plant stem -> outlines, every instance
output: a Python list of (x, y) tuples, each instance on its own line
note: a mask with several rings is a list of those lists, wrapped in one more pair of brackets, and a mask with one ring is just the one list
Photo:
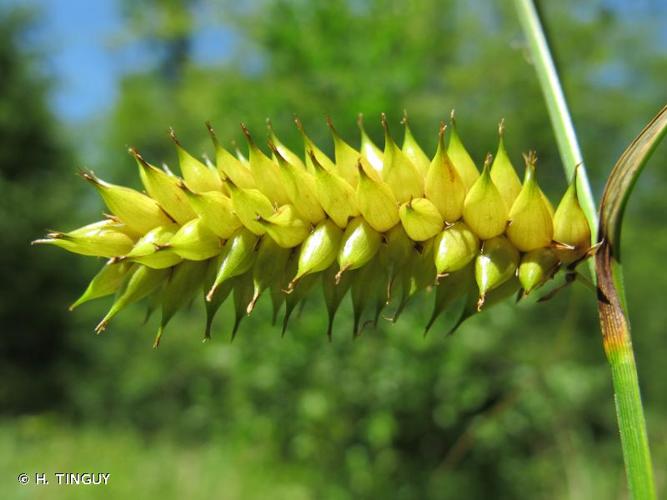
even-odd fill
[(527, 40), (532, 61), (544, 96), (565, 172), (568, 179), (572, 179), (577, 165), (581, 165), (577, 179), (577, 192), (580, 203), (587, 217), (591, 230), (592, 239), (597, 236), (597, 221), (596, 206), (587, 175), (577, 138), (560, 82), (540, 20), (532, 0), (515, 0), (517, 14)]
[[(599, 282), (599, 309), (604, 351), (610, 365), (625, 467), (631, 497), (637, 500), (652, 500), (656, 498), (650, 453), (635, 361), (631, 340), (629, 321), (624, 312), (624, 292), (622, 284), (620, 264), (612, 254), (621, 242), (612, 247), (608, 241), (604, 240), (592, 266), (594, 279)], [(549, 48), (533, 0), (514, 0), (519, 19), (527, 39), (531, 55), (547, 106), (566, 173), (570, 179), (576, 166), (580, 164), (577, 189), (579, 201), (591, 226), (592, 244), (597, 240), (598, 226), (594, 199), (590, 188), (573, 125)]]
[(605, 242), (596, 255), (596, 265), (598, 273), (599, 298), (598, 303), (604, 350), (610, 364), (615, 396), (617, 415), (629, 489), (632, 498), (638, 500), (652, 500), (656, 498), (651, 457), (640, 393), (639, 385), (628, 320), (623, 309), (614, 277), (616, 264), (612, 255), (612, 247)]

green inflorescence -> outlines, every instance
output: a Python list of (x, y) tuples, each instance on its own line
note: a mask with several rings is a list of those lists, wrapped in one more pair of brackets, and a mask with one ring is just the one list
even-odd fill
[(109, 212), (105, 219), (69, 232), (52, 232), (34, 243), (53, 244), (75, 253), (109, 259), (71, 309), (91, 300), (115, 294), (113, 305), (95, 329), (99, 334), (125, 306), (150, 296), (151, 307), (161, 307), (161, 320), (155, 346), (173, 315), (203, 289), (206, 306), (205, 338), (209, 338), (214, 314), (229, 296), (233, 297), (235, 314), (234, 335), (244, 315), (251, 313), (263, 291), (271, 295), (274, 323), (284, 302), (283, 334), (293, 309), (319, 285), (323, 290), (329, 319), (328, 334), (330, 338), (336, 311), (349, 290), (352, 298), (355, 336), (369, 323), (376, 324), (387, 303), (396, 306), (391, 320), (396, 320), (410, 299), (421, 290), (433, 291), (434, 307), (426, 332), (442, 312), (460, 303), (459, 323), (476, 312), (513, 294), (527, 295), (553, 277), (563, 264), (571, 267), (587, 256), (591, 233), (577, 199), (575, 178), (555, 211), (537, 183), (534, 152), (524, 156), (526, 171), (521, 183), (504, 146), (502, 121), (496, 158), (488, 155), (480, 172), (461, 141), (452, 112), (449, 140), (446, 145), (446, 125), (441, 123), (436, 153), (431, 160), (412, 136), (406, 117), (404, 142), (400, 148), (392, 138), (384, 114), (381, 121), (385, 134), (384, 151), (371, 142), (360, 118), (361, 144), (358, 150), (343, 140), (329, 121), (334, 143), (334, 160), (312, 143), (299, 120), (295, 120), (305, 145), (303, 158), (285, 147), (269, 124), (269, 156), (256, 143), (245, 126), (241, 127), (250, 147), (247, 158), (224, 149), (208, 124), (216, 151), (215, 166), (191, 156), (170, 131), (178, 155), (181, 177), (148, 163), (135, 149), (129, 149), (137, 163), (144, 192), (107, 183), (88, 171), (81, 175), (99, 192)]

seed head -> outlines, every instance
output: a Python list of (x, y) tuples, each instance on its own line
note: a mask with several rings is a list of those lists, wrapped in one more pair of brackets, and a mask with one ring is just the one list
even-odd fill
[(270, 295), (274, 325), (284, 303), (283, 334), (295, 309), (308, 296), (322, 288), (328, 315), (327, 334), (333, 336), (335, 315), (348, 291), (352, 298), (354, 336), (377, 324), (385, 309), (387, 320), (396, 321), (409, 303), (421, 294), (434, 296), (434, 308), (426, 327), (427, 332), (442, 313), (455, 310), (453, 329), (481, 309), (485, 309), (522, 289), (525, 296), (551, 280), (565, 263), (569, 270), (590, 253), (590, 228), (577, 199), (575, 177), (555, 211), (535, 180), (536, 155), (525, 155), (526, 172), (523, 184), (519, 181), (504, 142), (502, 121), (495, 160), (488, 154), (481, 175), (458, 134), (453, 113), (449, 127), (440, 123), (437, 149), (431, 159), (417, 142), (404, 116), (405, 133), (402, 148), (393, 140), (386, 115), (380, 117), (385, 139), (382, 152), (369, 137), (359, 115), (360, 143), (358, 150), (340, 136), (328, 118), (333, 140), (332, 158), (311, 140), (298, 117), (294, 121), (303, 139), (305, 156), (298, 156), (281, 141), (268, 120), (268, 154), (260, 148), (245, 125), (240, 126), (249, 146), (247, 158), (234, 144), (231, 152), (222, 146), (211, 125), (206, 124), (215, 148), (215, 165), (198, 159), (184, 148), (171, 129), (169, 134), (177, 151), (181, 178), (147, 162), (135, 148), (130, 149), (146, 194), (103, 181), (89, 171), (81, 174), (99, 193), (110, 213), (102, 220), (68, 232), (53, 231), (34, 243), (58, 246), (72, 252), (109, 259), (70, 309), (94, 299), (116, 294), (113, 304), (95, 330), (101, 333), (122, 308), (149, 296), (149, 311), (158, 306), (162, 315), (154, 345), (158, 345), (171, 318), (199, 292), (205, 297), (206, 321), (204, 340), (210, 338), (215, 314), (231, 295), (234, 303), (232, 338), (263, 295)]

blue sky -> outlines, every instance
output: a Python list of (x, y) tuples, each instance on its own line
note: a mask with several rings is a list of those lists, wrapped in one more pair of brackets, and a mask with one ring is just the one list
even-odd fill
[[(48, 55), (46, 71), (53, 78), (55, 83), (51, 98), (54, 111), (65, 121), (75, 123), (94, 118), (110, 108), (116, 96), (116, 84), (123, 73), (138, 65), (149, 63), (149, 55), (143, 47), (125, 45), (119, 41), (123, 30), (123, 21), (116, 0), (8, 0), (9, 5), (27, 5), (33, 7), (39, 14), (34, 36), (36, 45)], [(198, 34), (194, 41), (193, 56), (195, 60), (205, 63), (218, 63), (228, 56), (233, 45), (233, 34), (218, 25), (206, 21), (207, 13), (202, 11), (198, 19)]]
[[(60, 118), (69, 123), (81, 123), (101, 115), (112, 106), (116, 95), (116, 85), (123, 73), (150, 63), (150, 56), (145, 47), (120, 42), (125, 24), (116, 0), (2, 0), (10, 5), (30, 5), (40, 13), (35, 33), (36, 45), (47, 53), (48, 63), (45, 69), (55, 82), (51, 97), (54, 110)], [(210, 10), (201, 9), (196, 16), (197, 29), (192, 54), (195, 61), (207, 64), (219, 63), (229, 56), (235, 44), (235, 33), (220, 25), (220, 18), (211, 11), (213, 3), (203, 2)], [(642, 15), (652, 11), (659, 16), (667, 11), (667, 6), (660, 0), (639, 0), (629, 3), (625, 0), (598, 0), (589, 5), (590, 9), (601, 3), (616, 10), (623, 11), (625, 16)], [(666, 38), (659, 43), (667, 43), (667, 30), (661, 34)]]

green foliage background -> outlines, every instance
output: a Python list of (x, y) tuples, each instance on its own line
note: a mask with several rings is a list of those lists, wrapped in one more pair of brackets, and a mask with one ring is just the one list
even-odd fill
[[(0, 216), (2, 283), (0, 290), (0, 498), (130, 497), (191, 498), (626, 498), (609, 375), (599, 339), (594, 297), (585, 287), (571, 287), (546, 304), (503, 305), (469, 321), (456, 336), (445, 338), (446, 318), (424, 339), (420, 333), (431, 306), (427, 296), (417, 298), (400, 321), (352, 340), (349, 303), (337, 319), (333, 343), (326, 342), (324, 308), (319, 296), (310, 300), (282, 340), (270, 321), (268, 298), (244, 323), (234, 344), (229, 343), (232, 312), (229, 303), (217, 321), (212, 343), (202, 344), (203, 310), (199, 303), (172, 322), (157, 353), (150, 350), (156, 319), (143, 326), (144, 308), (135, 307), (120, 316), (102, 337), (91, 332), (108, 303), (99, 301), (66, 315), (66, 307), (102, 263), (27, 244), (48, 228), (70, 229), (100, 215), (102, 203), (74, 177), (76, 165), (87, 165), (105, 179), (137, 186), (136, 168), (124, 149), (133, 144), (153, 163), (177, 161), (165, 131), (171, 124), (190, 151), (212, 153), (203, 122), (211, 119), (220, 137), (243, 142), (237, 123), (245, 120), (261, 143), (268, 116), (281, 138), (298, 150), (302, 147), (291, 118), (295, 112), (324, 151), (332, 150), (323, 116), (330, 115), (345, 138), (356, 142), (355, 114), (363, 111), (370, 132), (381, 145), (378, 115), (384, 110), (397, 137), (402, 109), (408, 109), (413, 130), (428, 152), (434, 151), (438, 123), (456, 107), (462, 137), (477, 162), (496, 148), (498, 119), (506, 118), (508, 149), (519, 167), (520, 152), (535, 148), (540, 158), (540, 183), (553, 200), (566, 185), (544, 105), (509, 2), (297, 0), (203, 3), (196, 0), (124, 0), (123, 45), (150, 51), (152, 64), (126, 73), (108, 114), (78, 128), (63, 129), (45, 104), (49, 85), (39, 69), (49, 55), (27, 50), (22, 37), (31, 24), (22, 12), (0, 9)], [(543, 3), (545, 17), (595, 190), (599, 193), (617, 156), (663, 103), (667, 60), (660, 22), (648, 8), (629, 16), (632, 8), (598, 1), (586, 6), (571, 0)], [(659, 491), (667, 489), (667, 383), (664, 375), (667, 272), (661, 267), (667, 242), (664, 145), (647, 171), (630, 206), (624, 233), (627, 289)], [(234, 50), (224, 64), (204, 65), (193, 61), (190, 50), (201, 10), (235, 34)], [(21, 486), (14, 479), (19, 472), (110, 471), (112, 484), (107, 490)]]

